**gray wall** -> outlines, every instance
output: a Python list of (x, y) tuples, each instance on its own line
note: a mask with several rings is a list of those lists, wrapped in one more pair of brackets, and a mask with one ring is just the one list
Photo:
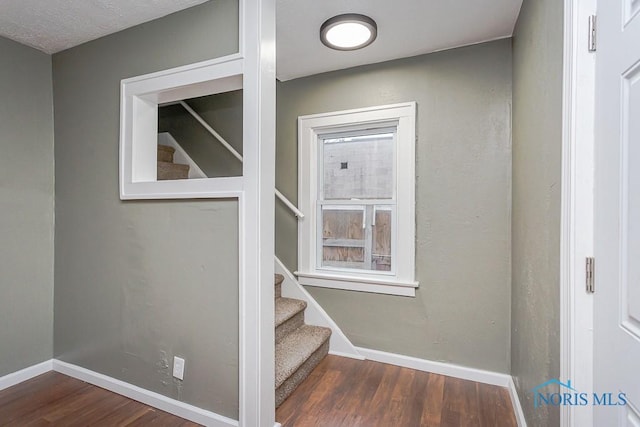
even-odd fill
[(512, 334), (511, 357), (512, 373), (530, 426), (559, 426), (559, 409), (543, 407), (534, 409), (531, 389), (542, 382), (559, 376), (559, 292), (561, 164), (563, 47), (563, 3), (556, 0), (525, 0), (513, 37), (513, 168), (512, 261)]
[[(415, 298), (398, 297), (309, 287), (310, 292), (356, 345), (429, 359), (509, 373), (511, 154), (510, 134), (511, 88), (511, 41), (503, 40), (455, 50), (319, 75), (278, 84), (277, 125), (277, 165), (276, 186), (291, 200), (297, 200), (297, 151), (296, 118), (301, 115), (408, 101), (418, 101), (416, 247), (416, 275), (421, 285)], [(291, 271), (297, 268), (297, 224), (292, 214), (280, 203), (276, 203), (276, 253)]]
[[(119, 120), (120, 84), (122, 79), (237, 52), (238, 6), (236, 0), (213, 0), (202, 5), (62, 52), (53, 56), (53, 76), (55, 119), (56, 224), (54, 353), (58, 358), (233, 418), (238, 417), (238, 207), (236, 201), (120, 201), (118, 187)], [(175, 354), (186, 358), (185, 380), (182, 384), (172, 381), (169, 366)]]
[(50, 56), (0, 37), (0, 169), (0, 376), (51, 359), (53, 346), (53, 258), (54, 242), (53, 113)]
[[(242, 176), (242, 163), (237, 159), (190, 114), (180, 104), (159, 108), (159, 132), (169, 132), (208, 177)], [(237, 90), (198, 98), (187, 101), (188, 105), (194, 110), (239, 153), (242, 154), (243, 110), (243, 90)]]

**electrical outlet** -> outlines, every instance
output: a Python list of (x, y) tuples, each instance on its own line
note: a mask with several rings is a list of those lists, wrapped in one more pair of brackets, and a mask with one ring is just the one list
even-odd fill
[(174, 356), (173, 367), (173, 376), (178, 379), (183, 380), (184, 375), (185, 363), (185, 359), (178, 357)]

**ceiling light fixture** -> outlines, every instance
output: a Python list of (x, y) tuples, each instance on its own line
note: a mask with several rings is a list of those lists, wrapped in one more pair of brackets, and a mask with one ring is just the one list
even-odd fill
[(320, 31), (320, 38), (323, 44), (333, 49), (347, 51), (360, 49), (365, 47), (372, 43), (377, 37), (377, 25), (375, 21), (367, 16), (359, 14), (342, 14), (329, 19), (322, 24)]

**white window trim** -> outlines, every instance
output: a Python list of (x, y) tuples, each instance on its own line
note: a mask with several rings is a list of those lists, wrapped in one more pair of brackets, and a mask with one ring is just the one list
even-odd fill
[[(403, 103), (303, 116), (298, 118), (298, 199), (299, 207), (306, 216), (298, 222), (298, 251), (299, 269), (296, 273), (301, 284), (313, 286), (405, 296), (415, 296), (415, 290), (419, 285), (415, 278), (415, 132), (416, 102)], [(348, 272), (320, 270), (316, 268), (316, 232), (318, 223), (316, 204), (318, 189), (318, 141), (320, 135), (367, 125), (387, 127), (390, 122), (397, 122), (396, 167), (396, 229), (397, 235), (395, 255), (395, 274), (357, 271), (353, 273)], [(412, 218), (409, 221), (402, 218)]]
[(213, 198), (228, 197), (236, 197), (243, 189), (243, 177), (213, 178), (157, 181), (157, 165), (156, 167), (158, 105), (190, 98), (235, 90), (243, 88), (243, 78), (244, 58), (240, 53), (223, 57), (123, 80), (121, 84), (120, 172), (120, 196), (121, 200), (142, 199)]

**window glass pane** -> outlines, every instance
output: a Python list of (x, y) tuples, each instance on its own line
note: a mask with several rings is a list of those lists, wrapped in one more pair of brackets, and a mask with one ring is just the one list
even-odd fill
[(320, 267), (363, 270), (392, 271), (391, 243), (392, 239), (392, 207), (386, 206), (363, 205), (359, 206), (334, 206), (322, 206), (321, 213), (322, 235), (320, 248)]
[(365, 216), (365, 212), (364, 207), (323, 207), (322, 212), (322, 266), (349, 268), (356, 268), (360, 269), (364, 268), (364, 258), (365, 228), (363, 227)]
[(322, 140), (323, 153), (322, 158), (324, 200), (362, 199), (393, 199), (394, 179), (394, 133), (385, 132), (377, 134), (326, 138)]
[(392, 210), (384, 208), (376, 207), (375, 210), (375, 221), (373, 227), (372, 252), (372, 265), (370, 269), (380, 271), (391, 271), (391, 246)]

